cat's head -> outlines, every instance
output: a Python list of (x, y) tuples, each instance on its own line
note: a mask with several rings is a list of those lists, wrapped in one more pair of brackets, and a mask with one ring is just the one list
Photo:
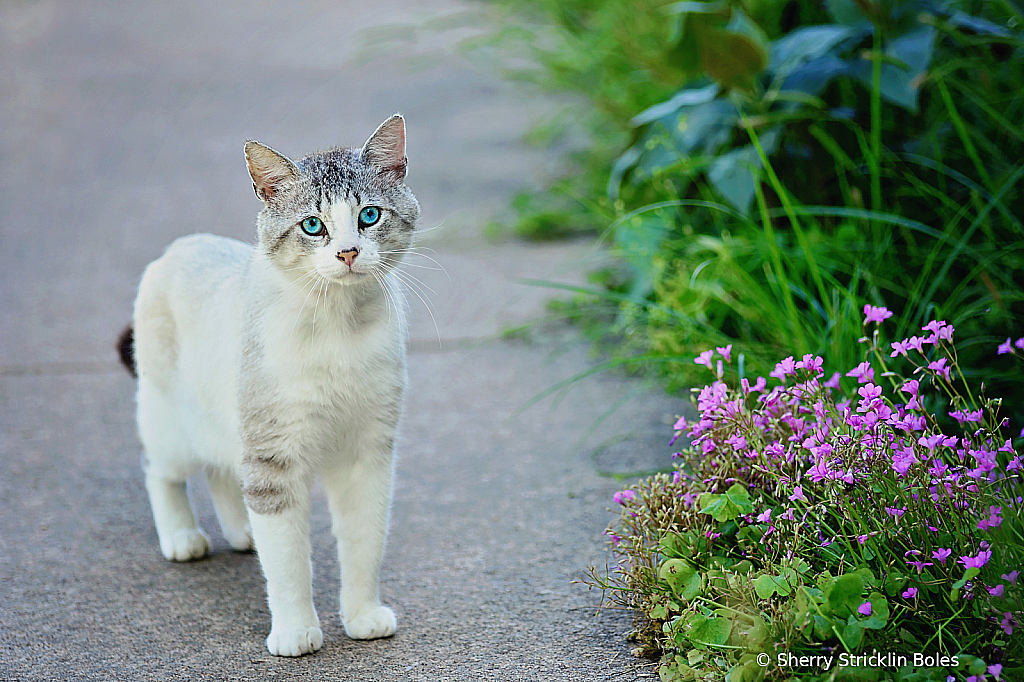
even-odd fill
[(314, 272), (327, 279), (342, 284), (372, 283), (375, 275), (381, 275), (394, 267), (411, 244), (413, 232), (419, 215), (419, 204), (404, 183), (407, 165), (404, 118), (396, 114), (381, 124), (361, 148), (337, 148), (311, 154), (296, 162), (258, 142), (250, 141), (245, 144), (246, 161), (256, 194), (266, 205), (257, 218), (258, 246), (281, 271), (295, 281)]

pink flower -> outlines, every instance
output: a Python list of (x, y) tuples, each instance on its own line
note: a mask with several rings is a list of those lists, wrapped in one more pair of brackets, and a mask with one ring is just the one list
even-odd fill
[(987, 667), (987, 672), (992, 675), (998, 680), (1002, 679), (1001, 678), (1001, 674), (1003, 667), (1001, 664), (994, 664)]
[(628, 490), (617, 492), (613, 495), (613, 501), (618, 504), (625, 505), (629, 502), (635, 501), (636, 497), (635, 491), (626, 489)]
[(824, 383), (825, 387), (832, 389), (840, 389), (840, 383), (841, 375), (839, 372), (835, 372), (829, 380)]
[(934, 371), (945, 378), (948, 383), (950, 380), (950, 374), (951, 368), (946, 366), (947, 359), (944, 357), (930, 363), (929, 362), (928, 368)]
[(864, 383), (873, 382), (874, 378), (874, 372), (869, 362), (866, 361), (861, 363), (855, 368), (849, 371), (846, 375), (857, 379), (859, 383)]
[(997, 355), (1006, 353), (1015, 354), (1015, 352), (1011, 343), (1011, 339), (1007, 338), (1005, 342), (999, 345), (997, 351)]
[(866, 304), (863, 310), (865, 317), (863, 324), (864, 326), (872, 322), (879, 324), (886, 319), (892, 316), (894, 314), (884, 307), (877, 307)]
[(996, 597), (1003, 597), (1005, 589), (1003, 584), (1001, 584), (994, 587), (987, 588), (987, 590), (991, 596)]
[(918, 593), (918, 588), (912, 587), (904, 591), (901, 596), (906, 599), (912, 599), (916, 597)]
[(952, 554), (952, 549), (940, 548), (932, 553), (932, 557), (944, 565), (948, 557)]
[(765, 523), (770, 522), (772, 511), (771, 509), (768, 509), (763, 512), (757, 516), (757, 523)]
[(1004, 616), (1002, 621), (1000, 625), (1004, 631), (1007, 635), (1011, 635), (1013, 632), (1013, 625), (1017, 624), (1013, 617), (1011, 612), (1004, 612)]
[(822, 374), (823, 358), (815, 356), (812, 354), (805, 354), (801, 360), (795, 364), (795, 369), (803, 369), (818, 375)]
[(1001, 577), (1004, 581), (1005, 580), (1011, 584), (1016, 584), (1017, 579), (1019, 575), (1019, 571), (1015, 570), (1008, 574), (1002, 574)]
[(871, 602), (867, 601), (863, 603), (858, 607), (858, 613), (865, 616), (870, 616), (872, 611)]
[(893, 350), (889, 357), (895, 357), (898, 355), (903, 355), (904, 357), (908, 357), (909, 343), (909, 339), (905, 339), (902, 341), (893, 342), (890, 344)]
[(982, 550), (975, 557), (961, 556), (959, 560), (966, 568), (970, 568), (974, 567), (979, 568), (983, 567), (991, 559), (992, 553), (990, 550)]
[(711, 359), (714, 353), (714, 350), (706, 350), (698, 355), (694, 360), (695, 364), (704, 365), (710, 369), (712, 369), (712, 364)]
[(721, 355), (727, 363), (731, 361), (731, 354), (732, 344), (728, 344), (727, 346), (723, 347), (716, 347), (716, 349)]
[(795, 370), (795, 362), (792, 356), (790, 356), (778, 363), (773, 371), (769, 373), (769, 376), (779, 379), (780, 381), (784, 381), (785, 376), (793, 374)]
[(808, 501), (804, 494), (801, 486), (796, 486), (793, 493), (787, 498), (791, 501), (799, 500), (805, 503), (808, 503)]
[(1022, 338), (1017, 339), (1015, 343), (1013, 344), (1019, 349), (1024, 350), (1024, 337), (1020, 337)]

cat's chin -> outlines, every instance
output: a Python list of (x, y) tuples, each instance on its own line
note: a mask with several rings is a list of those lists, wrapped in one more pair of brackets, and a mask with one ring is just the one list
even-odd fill
[(360, 273), (352, 271), (341, 275), (330, 277), (329, 279), (332, 283), (336, 283), (344, 286), (348, 286), (365, 283), (371, 279), (371, 275), (364, 273)]

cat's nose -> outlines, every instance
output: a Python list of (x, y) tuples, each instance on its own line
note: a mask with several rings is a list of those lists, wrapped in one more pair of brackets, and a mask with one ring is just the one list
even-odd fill
[(336, 256), (338, 259), (343, 261), (351, 268), (354, 261), (358, 255), (359, 251), (358, 247), (350, 247), (337, 251)]

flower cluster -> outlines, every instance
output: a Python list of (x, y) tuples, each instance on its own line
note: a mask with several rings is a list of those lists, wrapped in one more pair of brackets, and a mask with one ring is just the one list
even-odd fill
[[(678, 419), (674, 441), (685, 434), (690, 440), (691, 486), (719, 494), (739, 480), (760, 503), (740, 521), (760, 529), (757, 549), (744, 548), (744, 558), (765, 563), (772, 557), (801, 555), (809, 560), (842, 556), (883, 575), (893, 583), (907, 614), (932, 614), (940, 585), (952, 599), (974, 603), (1004, 634), (1011, 635), (1021, 616), (1021, 596), (1017, 586), (1021, 557), (1019, 543), (1012, 553), (1003, 546), (1020, 532), (1024, 465), (1011, 440), (1001, 434), (1008, 423), (998, 417), (999, 401), (980, 401), (971, 394), (957, 363), (952, 324), (933, 319), (917, 334), (881, 347), (878, 326), (893, 314), (882, 307), (865, 306), (864, 326), (877, 325), (862, 341), (869, 345), (863, 363), (825, 378), (824, 359), (812, 354), (782, 359), (766, 377), (741, 378), (735, 388), (725, 382), (725, 367), (732, 367), (732, 346), (705, 351), (694, 360), (714, 372), (714, 381), (696, 392), (697, 420)], [(725, 542), (721, 532), (706, 532), (709, 541)], [(871, 616), (871, 602), (861, 604), (859, 615)], [(890, 363), (904, 364), (905, 376), (890, 368)], [(1015, 352), (1008, 339), (999, 352)], [(1014, 344), (1024, 351), (1024, 337)], [(615, 501), (628, 503), (621, 492)]]

